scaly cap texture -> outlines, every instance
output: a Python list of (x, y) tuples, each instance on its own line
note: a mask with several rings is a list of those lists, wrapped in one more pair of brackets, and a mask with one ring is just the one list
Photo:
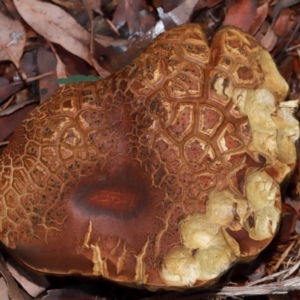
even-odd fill
[(100, 276), (129, 285), (142, 286), (155, 290), (159, 288), (176, 289), (207, 285), (213, 282), (236, 262), (256, 255), (267, 246), (274, 236), (280, 222), (281, 206), (280, 185), (293, 169), (296, 161), (295, 143), (299, 135), (298, 123), (292, 115), (297, 103), (293, 101), (284, 102), (289, 87), (278, 72), (270, 55), (254, 38), (236, 28), (226, 27), (216, 33), (209, 48), (204, 31), (196, 23), (175, 28), (159, 36), (140, 57), (123, 70), (101, 81), (66, 85), (47, 101), (31, 112), (14, 134), (0, 159), (0, 238), (13, 254), (30, 267), (41, 272), (60, 274), (78, 274)]

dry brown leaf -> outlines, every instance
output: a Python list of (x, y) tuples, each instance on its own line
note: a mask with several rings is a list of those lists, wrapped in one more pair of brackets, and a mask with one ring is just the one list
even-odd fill
[[(101, 0), (83, 0), (85, 3), (85, 1), (89, 3), (90, 7), (101, 16), (104, 16), (104, 14), (101, 9)], [(112, 22), (109, 18), (105, 18), (106, 21), (114, 32), (119, 36), (120, 35), (118, 31)]]
[(108, 46), (117, 47), (123, 47), (127, 48), (129, 46), (130, 42), (129, 40), (121, 39), (116, 39), (109, 36), (99, 35), (101, 34), (96, 34), (95, 37), (95, 39), (97, 42), (105, 47), (110, 47)]
[(90, 39), (90, 34), (82, 27), (72, 17), (59, 7), (49, 3), (42, 2), (35, 0), (12, 0), (16, 6), (18, 11), (25, 21), (37, 32), (44, 37), (52, 42), (59, 44), (71, 53), (82, 58), (91, 65), (93, 64), (90, 52), (88, 46)]
[(203, 8), (208, 7), (210, 8), (218, 4), (224, 0), (198, 0), (198, 4), (195, 6), (195, 10), (199, 10)]
[(29, 100), (25, 100), (21, 99), (23, 100), (18, 103), (13, 105), (8, 106), (5, 110), (0, 111), (0, 117), (1, 117), (13, 114), (14, 113), (22, 108), (31, 104), (37, 103), (39, 101), (36, 99)]
[(300, 217), (300, 205), (299, 201), (293, 200), (289, 197), (286, 197), (285, 199), (285, 203), (294, 209), (295, 213)]
[(155, 25), (155, 20), (154, 16), (150, 11), (145, 0), (122, 0), (124, 1), (119, 1), (116, 10), (115, 10), (112, 22), (117, 29), (127, 24), (129, 34), (132, 35), (138, 34), (146, 32)]
[(58, 64), (54, 54), (50, 51), (43, 47), (38, 47), (37, 50), (37, 55), (36, 60), (37, 58), (38, 73), (41, 74), (53, 71), (55, 72), (55, 74), (45, 77), (41, 78), (39, 81), (39, 94), (40, 100), (41, 102), (47, 99), (54, 94), (54, 93), (58, 88), (59, 87), (57, 83), (56, 84), (57, 75), (56, 71), (57, 71), (56, 65)]
[[(109, 72), (102, 67), (100, 65), (94, 57), (94, 52), (93, 54), (94, 46), (94, 41), (95, 40), (91, 39), (90, 44), (90, 51), (92, 55), (92, 58), (93, 66), (100, 76), (105, 77), (109, 76), (110, 74), (110, 72)], [(91, 25), (91, 36), (94, 36), (94, 22), (92, 5), (90, 1), (88, 0), (82, 0), (88, 14)]]
[(45, 276), (37, 273), (27, 268), (22, 267), (12, 260), (8, 260), (7, 265), (7, 267), (11, 274), (14, 278), (24, 289), (30, 296), (35, 297), (36, 297), (46, 290), (49, 286), (50, 285)]
[(274, 24), (274, 23), (277, 19), (277, 18), (280, 13), (282, 9), (292, 6), (300, 2), (300, 0), (281, 0), (277, 2), (273, 10), (272, 17), (273, 17), (272, 28)]
[(56, 74), (57, 78), (66, 78), (70, 75), (69, 74), (65, 65), (57, 53), (55, 48), (51, 42), (47, 41), (47, 43), (55, 57), (56, 61)]
[(97, 286), (93, 285), (80, 285), (78, 286), (72, 286), (64, 288), (48, 290), (46, 295), (41, 298), (43, 300), (65, 300), (69, 299), (76, 300), (83, 300), (81, 299), (88, 300), (107, 300), (107, 298), (106, 297), (102, 297), (99, 295), (101, 291)]
[(105, 78), (106, 77), (110, 75), (112, 73), (102, 67), (97, 61), (97, 60), (93, 58), (93, 65), (95, 69), (100, 76)]
[(87, 0), (90, 4), (91, 8), (98, 13), (98, 14), (103, 15), (102, 11), (101, 10), (101, 0)]
[(295, 229), (296, 233), (300, 236), (300, 220), (297, 220), (296, 223)]
[(65, 65), (55, 51), (54, 55), (55, 53), (56, 61), (56, 72), (57, 78), (67, 78), (69, 75), (67, 69)]
[(70, 1), (62, 0), (51, 0), (52, 2), (57, 4), (61, 6), (66, 8), (67, 9), (76, 10), (83, 9), (83, 5), (80, 0), (77, 0), (73, 1), (75, 0)]
[(181, 4), (171, 11), (167, 12), (169, 13), (164, 13), (163, 10), (158, 8), (159, 17), (164, 21), (164, 19), (170, 19), (177, 25), (181, 25), (188, 22), (194, 10), (194, 9), (198, 2), (198, 0), (187, 0)]
[(249, 1), (247, 0), (242, 0), (238, 1), (235, 1), (229, 8), (224, 21), (222, 25), (233, 25), (238, 27), (244, 30), (244, 31), (248, 31), (254, 19), (258, 5), (258, 1), (256, 0)]
[(255, 36), (268, 51), (271, 51), (274, 47), (276, 44), (278, 38), (277, 37), (274, 32), (269, 23), (265, 22), (264, 22), (259, 30)]
[(265, 3), (257, 8), (256, 14), (254, 19), (249, 30), (249, 33), (253, 35), (256, 34), (259, 29), (262, 25), (266, 18), (268, 14), (268, 10), (269, 6), (268, 2), (265, 2)]
[(297, 14), (297, 12), (291, 9), (287, 8), (282, 10), (281, 11), (279, 15), (274, 24), (273, 29), (276, 35), (280, 37), (285, 37), (283, 36), (287, 35), (292, 32), (293, 29), (298, 21)]
[(5, 280), (8, 290), (8, 295), (10, 299), (11, 300), (30, 300), (32, 299), (25, 291), (20, 288), (19, 287), (10, 273), (5, 266), (5, 263), (3, 258), (1, 254), (0, 255), (0, 275), (2, 275)]
[(9, 97), (18, 91), (23, 87), (23, 82), (16, 82), (12, 83), (8, 80), (2, 77), (0, 77), (0, 104), (1, 104)]
[(263, 264), (260, 264), (256, 270), (251, 274), (247, 276), (251, 281), (255, 281), (261, 279), (265, 274), (265, 263), (261, 263)]
[(0, 29), (1, 27), (0, 36), (0, 42), (6, 49), (0, 46), (0, 61), (4, 61), (6, 60), (13, 61), (10, 56), (12, 55), (15, 61), (19, 62), (20, 59), (23, 53), (26, 40), (26, 36), (25, 31), (21, 23), (17, 20), (13, 20), (5, 16), (0, 10)]
[(161, 0), (160, 6), (161, 5), (162, 7), (164, 12), (167, 13), (172, 10), (176, 8), (178, 6), (183, 2), (185, 1), (183, 0), (175, 0), (171, 1), (167, 0)]
[(1, 277), (0, 280), (0, 299), (3, 300), (9, 300), (8, 292), (8, 288), (5, 281), (3, 277)]
[(34, 103), (25, 106), (22, 108), (15, 111), (11, 114), (10, 115), (0, 116), (0, 129), (1, 127), (0, 134), (0, 142), (4, 141), (20, 124), (27, 114), (37, 106), (37, 105), (38, 104)]

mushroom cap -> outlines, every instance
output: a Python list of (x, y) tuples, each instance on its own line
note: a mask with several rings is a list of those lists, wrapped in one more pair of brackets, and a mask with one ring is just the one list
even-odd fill
[(199, 25), (189, 24), (167, 31), (154, 40), (143, 54), (123, 70), (101, 81), (66, 85), (51, 98), (32, 111), (15, 132), (0, 159), (0, 239), (7, 248), (26, 265), (41, 272), (56, 274), (76, 274), (100, 276), (128, 285), (143, 286), (154, 290), (159, 288), (180, 289), (211, 284), (236, 262), (254, 257), (267, 246), (276, 233), (280, 221), (281, 207), (280, 185), (293, 170), (296, 160), (295, 142), (299, 135), (298, 123), (293, 116), (295, 101), (283, 102), (288, 92), (287, 84), (278, 72), (270, 55), (253, 37), (234, 27), (225, 27), (216, 33), (209, 48), (204, 32)]

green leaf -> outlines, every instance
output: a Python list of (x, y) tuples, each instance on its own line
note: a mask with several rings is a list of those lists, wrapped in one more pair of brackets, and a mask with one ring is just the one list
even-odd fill
[(95, 81), (100, 80), (103, 78), (100, 76), (96, 77), (92, 75), (84, 76), (86, 75), (76, 75), (74, 76), (70, 76), (66, 78), (58, 78), (56, 81), (57, 84), (64, 84), (80, 82)]

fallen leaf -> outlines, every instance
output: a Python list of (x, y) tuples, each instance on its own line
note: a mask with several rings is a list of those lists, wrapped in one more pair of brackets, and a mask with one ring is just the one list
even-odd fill
[(265, 3), (257, 8), (256, 14), (249, 30), (249, 33), (252, 35), (256, 34), (259, 29), (262, 25), (266, 18), (268, 14), (268, 10), (269, 6), (268, 2), (265, 2)]
[(193, 12), (195, 7), (198, 2), (198, 0), (186, 0), (186, 1), (167, 13), (164, 13), (161, 8), (160, 10), (158, 7), (159, 18), (160, 17), (164, 23), (166, 27), (167, 28), (171, 28), (165, 24), (166, 19), (171, 19), (176, 25), (180, 25), (184, 24), (188, 22)]
[(13, 2), (10, 1), (12, 0), (2, 0), (2, 2), (6, 7), (10, 14), (13, 18), (13, 19), (21, 21), (22, 19), (18, 12), (17, 11), (17, 10)]
[(295, 230), (299, 237), (300, 235), (300, 220), (298, 220), (296, 221)]
[(22, 108), (31, 104), (39, 102), (37, 99), (25, 100), (21, 99), (23, 100), (18, 103), (13, 105), (11, 105), (5, 109), (1, 111), (0, 112), (0, 117), (1, 117), (5, 116), (10, 115)]
[[(160, 19), (160, 21), (158, 21), (156, 25), (153, 29), (153, 38), (154, 38), (163, 32), (172, 28), (176, 26), (176, 24), (172, 18), (169, 14), (170, 13), (165, 13), (162, 7), (157, 7), (157, 12)], [(163, 25), (162, 27), (160, 24), (160, 23)]]
[(8, 295), (10, 299), (11, 300), (28, 300), (32, 299), (25, 291), (20, 288), (10, 273), (7, 269), (3, 258), (1, 254), (0, 255), (0, 275), (1, 273), (6, 282), (8, 290)]
[(10, 259), (7, 262), (7, 267), (11, 274), (14, 278), (24, 289), (29, 295), (33, 297), (37, 297), (38, 296), (48, 288), (50, 284), (47, 280), (44, 275), (39, 274), (27, 268), (22, 267), (19, 265), (14, 261)]
[(300, 2), (300, 0), (281, 0), (277, 2), (273, 10), (272, 15), (273, 19), (272, 26), (272, 28), (274, 24), (277, 19), (277, 18), (280, 13), (282, 9), (292, 6)]
[(67, 9), (78, 10), (83, 8), (83, 5), (80, 0), (64, 1), (66, 0), (50, 0), (53, 2), (61, 6), (66, 8)]
[(259, 265), (257, 269), (255, 269), (252, 273), (247, 276), (249, 280), (254, 281), (261, 279), (265, 274), (266, 273), (265, 270), (265, 263), (263, 263)]
[(70, 75), (74, 75), (81, 74), (86, 75), (93, 74), (93, 69), (84, 61), (77, 56), (74, 55), (70, 53), (59, 45), (55, 45), (55, 48), (54, 48), (62, 62), (64, 70), (59, 71), (62, 73), (65, 73), (66, 76), (58, 76), (58, 70), (57, 72), (57, 76), (58, 78), (63, 77), (67, 77)]
[(26, 36), (25, 31), (20, 21), (16, 20), (13, 20), (6, 16), (0, 11), (0, 29), (1, 27), (0, 36), (0, 61), (4, 61), (7, 60), (12, 61), (11, 56), (15, 59), (18, 63), (23, 53), (26, 40)]
[(19, 125), (28, 113), (32, 110), (38, 105), (34, 103), (35, 104), (30, 104), (20, 109), (9, 115), (6, 115), (2, 117), (0, 117), (0, 129), (1, 127), (0, 134), (0, 142), (1, 142), (9, 136)]
[(206, 7), (210, 8), (218, 4), (224, 0), (198, 0), (198, 4), (195, 6), (195, 10), (198, 10)]
[[(52, 71), (56, 72), (58, 62), (53, 53), (48, 50), (44, 47), (39, 47), (37, 53), (37, 62), (39, 74), (47, 73), (48, 72)], [(58, 77), (57, 73), (50, 76), (44, 77), (39, 80), (39, 92), (40, 100), (41, 102), (47, 99), (54, 94), (54, 93), (58, 88), (59, 87), (55, 82)]]
[(2, 77), (0, 79), (0, 104), (2, 103), (9, 97), (18, 91), (24, 86), (23, 82), (20, 82), (12, 83), (8, 80)]
[(0, 280), (0, 299), (3, 300), (9, 300), (8, 292), (8, 288), (5, 281), (3, 277), (1, 277)]
[(255, 36), (268, 51), (271, 51), (274, 47), (278, 39), (274, 32), (269, 23), (265, 22), (264, 22), (259, 30)]
[(83, 285), (67, 287), (65, 288), (48, 290), (46, 295), (41, 298), (43, 300), (65, 300), (69, 299), (78, 300), (105, 300), (108, 298), (104, 297), (102, 297), (98, 294), (100, 294), (100, 290), (97, 286), (93, 285), (81, 284)]
[[(290, 64), (290, 70), (289, 68), (288, 71), (290, 71), (290, 75), (287, 81), (288, 81), (290, 88), (290, 99), (300, 99), (300, 81), (299, 74), (300, 64), (299, 60), (300, 54), (300, 49), (297, 49), (298, 56), (291, 56), (292, 58), (292, 64)], [(299, 172), (299, 167), (298, 168), (297, 173), (298, 180), (296, 180), (296, 187), (298, 191), (300, 191)], [(299, 121), (300, 118), (300, 109), (299, 107), (296, 116)], [(288, 68), (289, 67), (287, 64), (286, 68)], [(298, 164), (299, 165), (299, 161)]]
[(106, 47), (112, 46), (113, 47), (122, 47), (127, 48), (130, 43), (130, 41), (123, 39), (116, 39), (109, 36), (99, 35), (101, 34), (96, 34), (95, 36), (95, 40), (100, 44)]
[(297, 21), (298, 21), (297, 14), (294, 10), (287, 8), (285, 9), (283, 9), (280, 13), (274, 24), (273, 29), (277, 36), (282, 37), (290, 33), (295, 26)]
[(249, 30), (254, 19), (256, 14), (256, 12), (258, 5), (258, 1), (256, 0), (248, 1), (250, 0), (242, 0), (238, 1), (235, 1), (229, 8), (224, 21), (223, 20), (223, 25), (233, 25), (238, 27), (244, 30), (244, 31), (248, 31)]
[(116, 9), (114, 15), (112, 22), (117, 29), (127, 24), (129, 35), (139, 34), (142, 33), (147, 32), (150, 28), (154, 26), (156, 22), (154, 15), (150, 12), (145, 0), (122, 0), (124, 1), (119, 1)]
[(167, 13), (174, 9), (184, 2), (184, 0), (175, 0), (171, 1), (167, 0), (163, 0), (161, 1), (161, 5), (162, 7), (164, 12)]
[(295, 57), (288, 55), (280, 64), (278, 67), (280, 73), (284, 78), (287, 82), (289, 82), (292, 74), (293, 72), (293, 61), (295, 58)]
[(54, 54), (56, 61), (56, 78), (54, 79), (61, 78), (65, 78), (69, 76), (66, 66), (61, 59), (52, 43), (49, 40), (47, 43), (51, 49), (53, 54)]
[(293, 208), (294, 212), (300, 217), (300, 202), (296, 200), (293, 200), (289, 197), (285, 197), (284, 202), (286, 204), (292, 208)]
[(92, 59), (89, 50), (88, 46), (90, 39), (90, 34), (80, 25), (72, 17), (59, 7), (49, 3), (32, 0), (12, 0), (16, 6), (19, 13), (32, 28), (41, 35), (52, 42), (59, 44), (71, 53), (80, 57), (91, 65), (93, 65)]
[(90, 4), (91, 8), (95, 11), (100, 15), (103, 15), (103, 12), (101, 10), (101, 0), (85, 0), (88, 1)]
[(291, 234), (295, 229), (295, 228), (297, 217), (293, 210), (292, 212), (287, 212), (282, 214), (281, 226), (280, 227), (278, 234), (278, 238), (281, 244), (283, 244), (287, 243), (291, 235)]

